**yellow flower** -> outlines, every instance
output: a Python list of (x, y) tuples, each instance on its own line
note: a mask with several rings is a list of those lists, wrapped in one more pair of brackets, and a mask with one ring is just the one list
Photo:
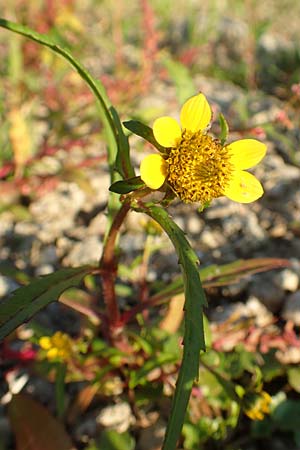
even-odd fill
[(62, 360), (66, 361), (70, 359), (73, 353), (73, 347), (71, 338), (66, 334), (59, 331), (54, 334), (54, 335), (50, 337), (48, 336), (44, 336), (39, 339), (39, 344), (41, 348), (45, 351), (47, 359), (50, 361), (57, 360)]
[(153, 129), (154, 136), (159, 144), (166, 148), (166, 154), (150, 154), (143, 159), (140, 168), (141, 178), (150, 189), (159, 189), (166, 181), (178, 197), (185, 202), (200, 202), (204, 205), (213, 199), (224, 195), (234, 201), (241, 203), (251, 203), (263, 195), (263, 188), (254, 175), (245, 171), (259, 163), (266, 153), (266, 145), (254, 139), (242, 139), (225, 146), (221, 145), (220, 141), (209, 136), (206, 131), (211, 121), (212, 115), (210, 106), (205, 96), (200, 92), (186, 101), (181, 110), (180, 119), (181, 127), (175, 119), (166, 116), (158, 119), (154, 122)]
[(250, 419), (255, 420), (263, 420), (266, 414), (270, 414), (270, 406), (272, 399), (270, 395), (266, 391), (262, 391), (251, 395), (246, 401), (247, 406), (244, 412)]

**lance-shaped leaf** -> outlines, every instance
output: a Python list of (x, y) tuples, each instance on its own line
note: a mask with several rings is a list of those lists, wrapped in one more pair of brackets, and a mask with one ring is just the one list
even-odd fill
[(203, 318), (203, 307), (206, 303), (205, 295), (201, 283), (198, 270), (198, 259), (185, 237), (184, 233), (173, 221), (165, 210), (158, 206), (150, 205), (145, 211), (156, 221), (158, 222), (168, 235), (174, 246), (182, 269), (185, 298), (185, 328), (183, 341), (184, 345), (182, 362), (177, 382), (170, 415), (163, 446), (163, 450), (170, 450), (176, 448), (176, 444), (180, 436), (194, 380), (198, 377), (199, 366), (200, 350), (205, 350)]
[[(278, 269), (290, 266), (289, 260), (277, 258), (254, 258), (247, 260), (238, 260), (228, 264), (220, 265), (211, 265), (199, 270), (199, 274), (201, 279), (203, 288), (220, 287), (238, 283), (243, 278), (248, 277), (254, 274), (271, 270)], [(169, 299), (175, 295), (181, 294), (184, 289), (183, 276), (178, 276), (174, 281), (169, 284), (158, 293), (152, 296), (147, 303), (149, 305), (159, 304)]]
[(116, 156), (115, 165), (117, 171), (121, 174), (122, 178), (134, 177), (135, 173), (132, 165), (130, 159), (130, 149), (127, 136), (124, 134), (121, 122), (118, 114), (115, 108), (111, 106), (110, 110), (116, 126), (118, 134), (117, 137), (118, 147), (118, 151)]
[(58, 300), (60, 295), (67, 289), (71, 287), (78, 286), (84, 276), (96, 270), (95, 267), (86, 266), (75, 268), (66, 268), (34, 280), (28, 285), (15, 290), (11, 295), (0, 302), (0, 340), (1, 340), (20, 325), (30, 319), (36, 313), (50, 303)]
[(158, 149), (161, 153), (166, 153), (166, 152), (165, 148), (158, 143), (155, 138), (152, 129), (146, 125), (138, 121), (132, 120), (124, 122), (123, 123), (124, 127), (131, 131), (133, 133), (143, 138), (148, 142)]
[(110, 191), (113, 192), (120, 194), (126, 194), (133, 191), (145, 186), (144, 182), (143, 182), (139, 176), (138, 177), (134, 177), (129, 179), (123, 180), (118, 181), (112, 184), (109, 188)]

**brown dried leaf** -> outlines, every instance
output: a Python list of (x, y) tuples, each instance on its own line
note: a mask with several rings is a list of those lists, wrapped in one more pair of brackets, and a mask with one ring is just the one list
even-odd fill
[(51, 416), (47, 409), (29, 396), (22, 394), (16, 394), (12, 399), (8, 408), (8, 412), (16, 440), (16, 450), (76, 450), (64, 428), (61, 422)]
[(182, 321), (184, 314), (183, 308), (185, 299), (183, 294), (180, 294), (173, 297), (170, 301), (168, 310), (166, 315), (160, 324), (160, 328), (170, 333), (173, 333), (177, 331)]

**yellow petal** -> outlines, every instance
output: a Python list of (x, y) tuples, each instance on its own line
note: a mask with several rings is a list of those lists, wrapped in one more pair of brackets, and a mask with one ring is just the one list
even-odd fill
[(48, 350), (47, 355), (48, 360), (51, 360), (57, 358), (59, 356), (59, 352), (57, 348), (52, 348)]
[(149, 188), (154, 189), (159, 189), (163, 184), (167, 176), (168, 165), (164, 159), (158, 154), (150, 154), (143, 159), (140, 166), (140, 175), (142, 180)]
[(264, 191), (261, 184), (254, 175), (248, 172), (242, 171), (235, 171), (231, 181), (224, 191), (224, 195), (230, 199), (237, 202), (242, 203), (250, 203), (256, 200), (262, 196)]
[(266, 153), (266, 145), (254, 139), (243, 139), (232, 143), (226, 146), (231, 156), (231, 161), (235, 168), (243, 170), (248, 169), (254, 166), (260, 162), (264, 157)]
[(42, 349), (47, 350), (51, 348), (51, 346), (52, 346), (50, 337), (46, 336), (44, 336), (39, 339), (39, 344)]
[(209, 124), (212, 118), (212, 114), (210, 106), (205, 96), (201, 92), (197, 95), (192, 97), (186, 101), (181, 110), (180, 119), (182, 128), (193, 132), (201, 131), (205, 129)]
[(158, 143), (163, 146), (168, 148), (169, 147), (175, 147), (178, 141), (181, 137), (181, 128), (176, 120), (168, 116), (164, 116), (156, 120), (153, 125), (153, 130), (154, 136)]

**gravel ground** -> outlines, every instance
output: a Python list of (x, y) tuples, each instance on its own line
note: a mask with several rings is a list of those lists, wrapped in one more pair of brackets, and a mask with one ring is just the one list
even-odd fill
[[(264, 187), (265, 195), (256, 203), (249, 205), (236, 204), (225, 198), (216, 199), (205, 212), (199, 213), (196, 205), (185, 205), (177, 201), (169, 207), (169, 212), (180, 227), (185, 231), (190, 242), (196, 250), (203, 267), (212, 263), (221, 264), (243, 258), (267, 257), (288, 258), (291, 263), (290, 268), (256, 275), (233, 286), (226, 287), (209, 294), (209, 314), (213, 324), (226, 319), (233, 309), (248, 305), (257, 315), (275, 313), (281, 318), (300, 325), (300, 228), (300, 165), (293, 162), (290, 153), (281, 140), (264, 138), (268, 147), (267, 157), (253, 171)], [(28, 205), (29, 214), (24, 220), (18, 219), (13, 211), (7, 211), (1, 214), (0, 229), (0, 260), (34, 276), (44, 275), (64, 266), (74, 266), (97, 262), (101, 254), (103, 238), (106, 228), (106, 196), (109, 180), (105, 165), (99, 165), (97, 169), (87, 168), (87, 175), (94, 189), (91, 194), (74, 182), (61, 181), (54, 190), (48, 192)], [(195, 85), (206, 94), (216, 110), (221, 110), (228, 119), (232, 130), (239, 130), (242, 124), (238, 111), (233, 106), (246, 103), (249, 110), (249, 128), (275, 120), (284, 107), (279, 100), (266, 94), (247, 93), (231, 84), (200, 77), (195, 79)], [(113, 421), (113, 425), (121, 424), (120, 432), (126, 430), (133, 420), (128, 403), (120, 403), (100, 409), (95, 417), (85, 416), (74, 432), (75, 436), (94, 435), (95, 422), (105, 427)], [(168, 280), (179, 272), (176, 255), (163, 234), (155, 239), (162, 249), (152, 257), (148, 279), (149, 283), (158, 278)], [(125, 223), (121, 243), (124, 253), (121, 260), (126, 263), (143, 250), (146, 235), (141, 223), (143, 217), (132, 212)], [(39, 314), (40, 323), (50, 329), (64, 329), (76, 334), (76, 314), (61, 305), (53, 304)], [(166, 108), (166, 114), (179, 112), (173, 87), (158, 83), (149, 96), (144, 98), (141, 103)], [(151, 428), (145, 429), (140, 437), (138, 446), (140, 450), (154, 449), (156, 445), (148, 446), (146, 433), (160, 441), (165, 425), (154, 416)], [(18, 286), (15, 280), (7, 276), (0, 276), (0, 297), (5, 297)], [(140, 140), (132, 136), (133, 158), (137, 164), (146, 150), (140, 150)], [(41, 390), (44, 401), (51, 398), (51, 386), (44, 381)], [(285, 129), (281, 132), (292, 142), (297, 142), (294, 129)], [(8, 428), (0, 410), (0, 430), (8, 434)], [(39, 380), (31, 380), (37, 392)], [(236, 138), (240, 134), (234, 131), (229, 138)], [(62, 157), (69, 158), (67, 153)]]

